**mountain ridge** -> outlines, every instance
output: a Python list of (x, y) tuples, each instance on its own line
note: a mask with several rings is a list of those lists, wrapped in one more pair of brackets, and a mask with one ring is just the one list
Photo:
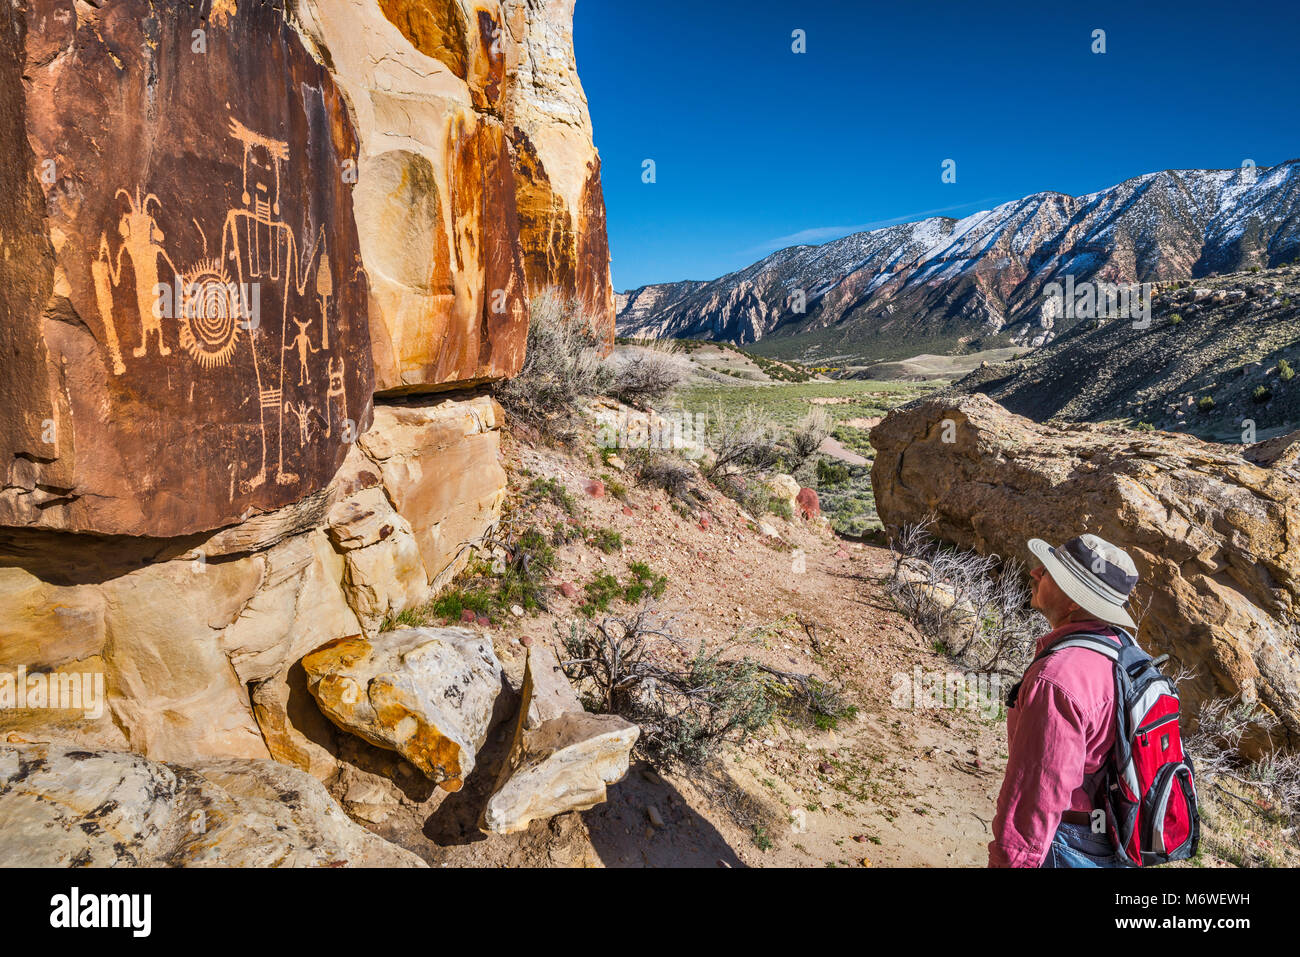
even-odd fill
[[(806, 360), (833, 358), (838, 353), (886, 360), (924, 351), (970, 350), (1001, 345), (1042, 346), (1073, 323), (1044, 313), (1044, 286), (1072, 274), (1076, 281), (1149, 282), (1191, 278), (1286, 262), (1300, 254), (1300, 159), (1264, 168), (1164, 170), (1131, 177), (1113, 187), (1077, 196), (1048, 189), (959, 218), (941, 216), (855, 233), (824, 244), (787, 246), (718, 279), (652, 284), (618, 294), (618, 334), (650, 338), (696, 337), (752, 344), (767, 339), (766, 349)], [(798, 292), (802, 291), (806, 310), (798, 312)]]

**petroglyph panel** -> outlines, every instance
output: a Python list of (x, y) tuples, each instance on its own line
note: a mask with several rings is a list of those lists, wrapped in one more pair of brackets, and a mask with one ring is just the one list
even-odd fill
[(69, 0), (33, 0), (19, 9), (0, 6), (0, 108), (16, 135), (0, 148), (0, 281), (0, 317), (9, 325), (0, 367), (8, 407), (0, 423), (0, 465), (8, 471), (0, 495), (0, 523), (116, 534), (172, 536), (206, 530), (297, 501), (327, 485), (372, 414), (373, 370), (369, 339), (367, 282), (351, 206), (359, 149), (346, 107), (329, 73), (310, 56), (277, 0), (224, 3), (209, 17), (207, 0), (121, 0), (98, 8)]

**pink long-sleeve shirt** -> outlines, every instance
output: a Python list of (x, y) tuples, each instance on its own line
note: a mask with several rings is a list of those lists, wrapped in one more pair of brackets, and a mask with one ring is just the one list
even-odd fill
[[(1068, 648), (1049, 655), (1027, 670), (1015, 706), (1007, 711), (1008, 761), (993, 824), (994, 840), (989, 843), (989, 867), (1038, 867), (1043, 862), (1064, 810), (1092, 811), (1094, 798), (1083, 787), (1085, 776), (1095, 773), (1107, 760), (1115, 737), (1115, 691), (1112, 661), (1087, 648)], [(1113, 628), (1100, 622), (1069, 622), (1043, 636), (1037, 641), (1036, 654), (1053, 642), (1069, 633), (1084, 632), (1114, 636)]]

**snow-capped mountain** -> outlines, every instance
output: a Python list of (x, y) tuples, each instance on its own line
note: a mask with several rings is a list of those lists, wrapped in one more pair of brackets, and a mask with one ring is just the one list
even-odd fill
[(884, 358), (948, 350), (957, 345), (1042, 344), (1073, 323), (1046, 310), (1044, 286), (1055, 281), (1131, 283), (1187, 278), (1289, 262), (1300, 255), (1300, 160), (1268, 168), (1166, 171), (1139, 176), (1104, 191), (1077, 197), (1052, 192), (1038, 193), (961, 219), (935, 218), (855, 234), (818, 246), (786, 247), (748, 267), (715, 280), (648, 285), (619, 295), (617, 329), (624, 336), (713, 338), (748, 344), (770, 336), (792, 337), (790, 354), (853, 354)]

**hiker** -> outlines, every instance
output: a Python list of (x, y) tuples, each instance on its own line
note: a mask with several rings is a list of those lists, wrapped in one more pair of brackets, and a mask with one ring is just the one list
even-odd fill
[(1128, 865), (1109, 832), (1094, 833), (1093, 811), (1102, 807), (1099, 791), (1116, 740), (1116, 681), (1111, 659), (1087, 647), (1068, 647), (1043, 655), (1050, 646), (1073, 633), (1095, 635), (1122, 647), (1116, 625), (1136, 632), (1136, 624), (1124, 608), (1139, 577), (1128, 553), (1095, 535), (1084, 534), (1055, 549), (1039, 538), (1028, 541), (1029, 549), (1043, 564), (1033, 570), (1032, 606), (1044, 613), (1052, 629), (1037, 641), (1035, 660), (1011, 692), (1007, 716), (1008, 760), (993, 825), (994, 840), (989, 843), (989, 867), (1123, 867)]

